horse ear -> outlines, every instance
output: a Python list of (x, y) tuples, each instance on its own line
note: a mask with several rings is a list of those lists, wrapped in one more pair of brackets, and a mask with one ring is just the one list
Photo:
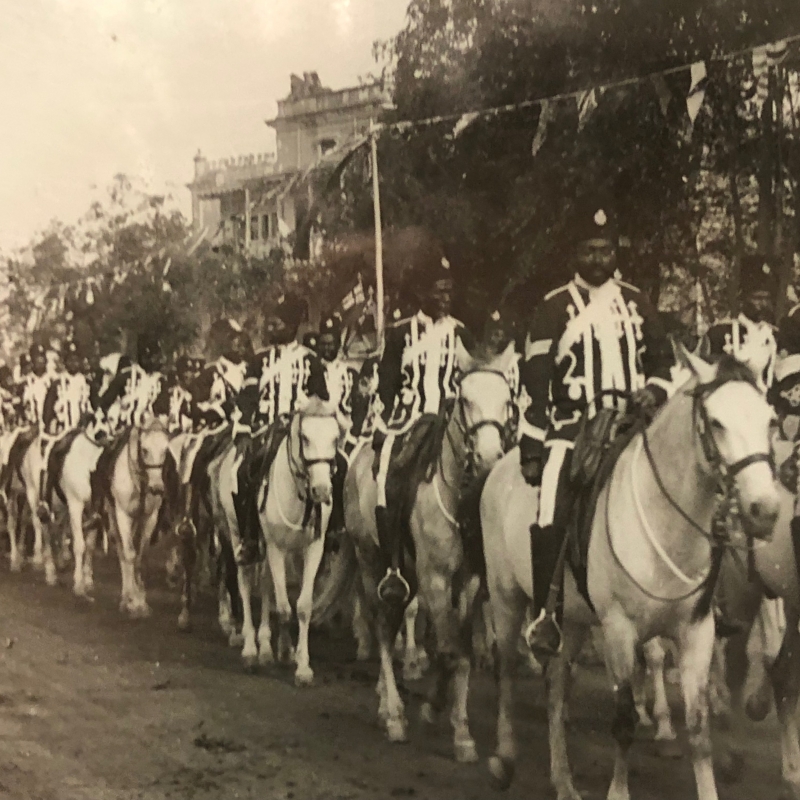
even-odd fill
[(504, 373), (508, 371), (511, 367), (516, 353), (515, 344), (512, 339), (508, 344), (504, 351), (496, 358), (496, 366), (498, 370)]
[(677, 362), (688, 369), (699, 379), (700, 383), (709, 383), (713, 381), (716, 376), (717, 369), (714, 365), (707, 362), (702, 358), (687, 350), (681, 342), (676, 345), (673, 341), (673, 349)]
[(475, 363), (475, 359), (469, 353), (464, 346), (460, 339), (457, 341), (456, 358), (459, 369), (464, 373), (469, 372), (473, 367)]

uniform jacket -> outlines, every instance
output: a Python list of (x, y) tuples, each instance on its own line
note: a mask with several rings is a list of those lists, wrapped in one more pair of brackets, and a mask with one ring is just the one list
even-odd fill
[(213, 428), (229, 420), (235, 407), (236, 400), (244, 384), (245, 376), (249, 366), (246, 361), (235, 363), (221, 356), (217, 361), (207, 365), (192, 388), (192, 393), (194, 408), (193, 415), (196, 427), (204, 423)]
[(42, 422), (45, 399), (54, 375), (46, 373), (40, 377), (30, 373), (26, 378), (23, 387), (23, 402), (24, 414), (27, 424), (34, 426), (38, 425)]
[(50, 384), (44, 403), (42, 418), (45, 428), (49, 433), (59, 435), (77, 428), (90, 410), (90, 386), (86, 376), (79, 372), (74, 375), (64, 372), (56, 377)]
[(244, 424), (264, 426), (273, 424), (279, 417), (292, 415), (300, 403), (311, 397), (317, 397), (323, 400), (329, 399), (324, 366), (318, 356), (308, 348), (296, 342), (285, 345), (274, 346), (256, 355), (249, 365), (242, 390), (237, 400), (237, 409)]
[(22, 400), (20, 395), (15, 389), (9, 390), (0, 387), (0, 431), (7, 432), (14, 430), (20, 423), (22, 415)]
[(384, 350), (378, 369), (378, 397), (382, 411), (376, 423), (386, 431), (398, 434), (406, 432), (424, 413), (438, 414), (442, 403), (456, 396), (459, 374), (459, 347), (465, 348), (468, 335), (462, 323), (449, 316), (435, 321), (421, 311), (414, 316), (398, 322), (387, 328)]
[(525, 361), (521, 370), (522, 381), (530, 401), (521, 427), (524, 435), (543, 443), (555, 439), (574, 443), (584, 411), (592, 418), (600, 407), (619, 407), (625, 401), (619, 396), (600, 393), (617, 391), (625, 395), (636, 391), (648, 384), (656, 387), (666, 395), (672, 392), (670, 368), (673, 356), (658, 314), (641, 292), (629, 284), (611, 279), (600, 287), (591, 287), (577, 275), (572, 281), (547, 295), (533, 317), (526, 344)]
[(188, 433), (193, 430), (193, 400), (191, 392), (175, 381), (169, 389), (169, 411), (167, 425), (169, 434)]
[(780, 323), (777, 338), (777, 344), (780, 354), (775, 367), (775, 380), (772, 388), (771, 397), (780, 413), (800, 414), (800, 305), (795, 305)]
[(358, 372), (341, 357), (338, 357), (331, 362), (323, 363), (328, 394), (330, 400), (335, 403), (341, 415), (347, 419), (351, 419), (353, 407), (353, 395), (357, 388)]

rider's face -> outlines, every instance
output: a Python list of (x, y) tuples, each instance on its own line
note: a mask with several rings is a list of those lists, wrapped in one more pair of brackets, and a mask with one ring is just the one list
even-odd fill
[(32, 369), (35, 375), (40, 377), (46, 373), (47, 367), (47, 361), (45, 356), (36, 356), (33, 360), (32, 365)]
[(743, 304), (743, 312), (748, 318), (754, 322), (761, 322), (771, 320), (774, 316), (774, 308), (771, 293), (767, 290), (758, 290), (752, 292), (745, 297)]
[(65, 359), (64, 366), (68, 374), (75, 375), (81, 370), (82, 360), (78, 356), (72, 355), (68, 355)]
[(332, 361), (336, 358), (338, 351), (338, 347), (336, 337), (331, 333), (325, 333), (320, 336), (317, 347), (318, 354), (324, 361)]
[(452, 306), (452, 281), (448, 279), (444, 279), (436, 282), (433, 286), (421, 305), (424, 312), (435, 318), (441, 318), (446, 316), (450, 313)]
[(579, 244), (576, 251), (577, 272), (586, 282), (593, 286), (599, 286), (606, 282), (613, 274), (616, 267), (616, 254), (613, 242), (607, 239), (598, 238), (588, 240)]

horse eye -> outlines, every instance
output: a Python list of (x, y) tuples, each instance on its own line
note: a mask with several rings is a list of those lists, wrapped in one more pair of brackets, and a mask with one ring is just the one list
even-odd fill
[(715, 431), (720, 432), (724, 430), (724, 425), (718, 420), (714, 418), (709, 420), (711, 428)]

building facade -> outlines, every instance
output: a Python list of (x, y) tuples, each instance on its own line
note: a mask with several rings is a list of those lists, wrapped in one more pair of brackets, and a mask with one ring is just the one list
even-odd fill
[(299, 77), (292, 74), (290, 95), (278, 102), (278, 115), (265, 123), (276, 131), (277, 153), (243, 156), (211, 162), (199, 152), (194, 160), (194, 180), (188, 186), (192, 195), (192, 217), (195, 231), (217, 244), (227, 244), (242, 252), (257, 256), (268, 254), (274, 247), (286, 246), (291, 236), (306, 219), (312, 199), (305, 178), (326, 156), (343, 147), (368, 130), (371, 120), (377, 120), (388, 99), (382, 84), (376, 83), (334, 91), (322, 85), (316, 72)]

